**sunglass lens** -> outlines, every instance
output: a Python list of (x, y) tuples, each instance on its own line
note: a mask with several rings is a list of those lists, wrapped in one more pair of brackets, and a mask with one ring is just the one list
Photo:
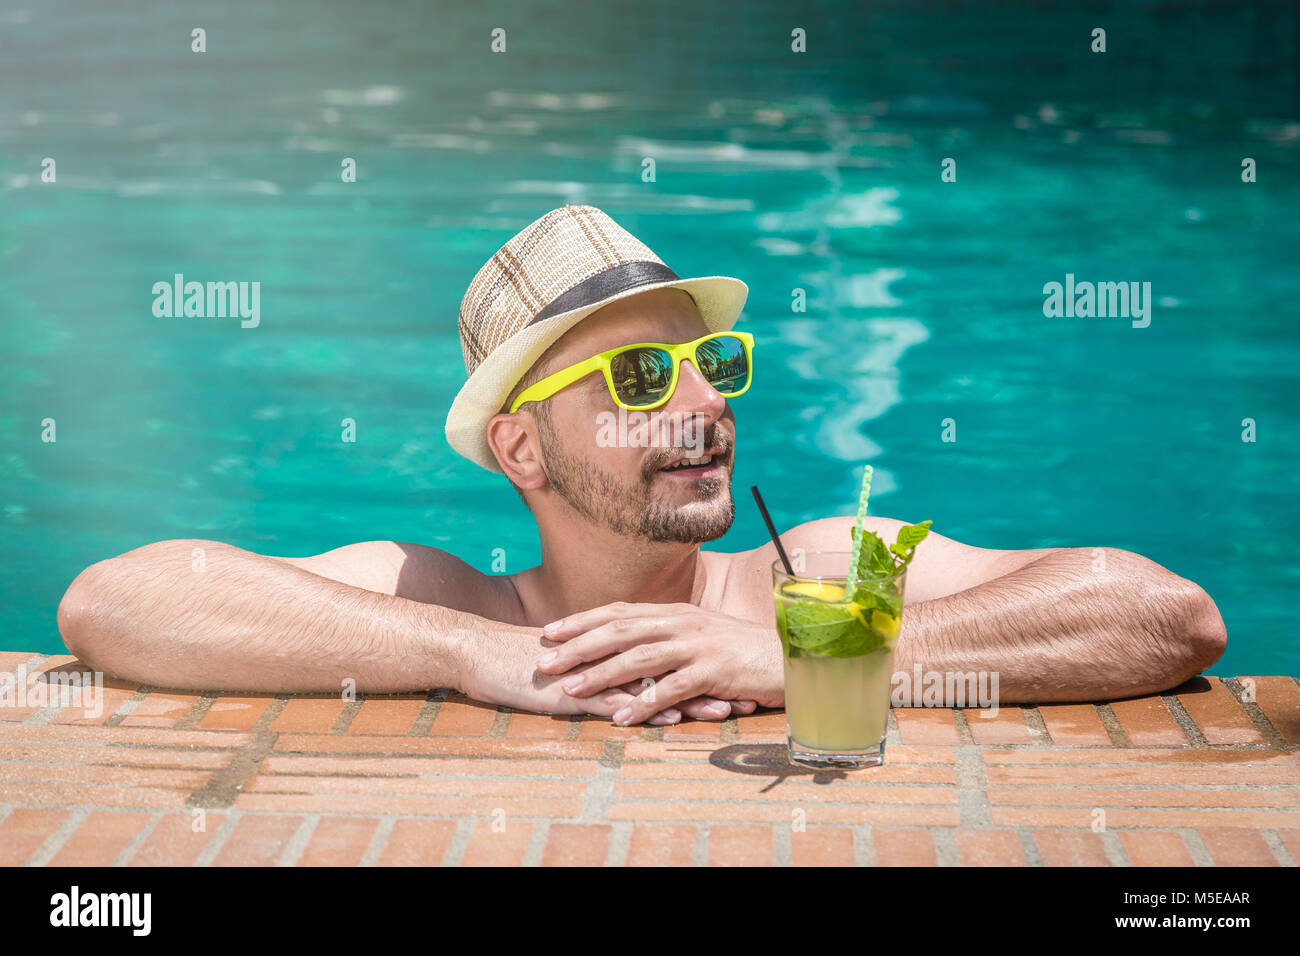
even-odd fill
[(621, 401), (630, 406), (652, 405), (659, 400), (671, 383), (673, 370), (671, 358), (667, 352), (654, 348), (635, 348), (620, 353), (611, 359), (610, 370), (616, 393)]
[(721, 395), (729, 395), (743, 390), (749, 380), (750, 370), (748, 357), (742, 340), (731, 336), (718, 336), (701, 343), (697, 349), (696, 356), (701, 373)]

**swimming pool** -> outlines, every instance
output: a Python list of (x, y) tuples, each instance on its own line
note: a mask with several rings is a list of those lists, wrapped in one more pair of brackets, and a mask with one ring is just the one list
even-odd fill
[[(53, 617), (59, 596), (82, 566), (157, 539), (205, 536), (269, 554), (310, 554), (359, 540), (394, 538), (445, 547), (485, 571), (500, 548), (511, 571), (536, 562), (534, 526), (508, 484), (451, 453), (441, 429), (463, 373), (455, 324), (461, 294), (480, 263), (521, 226), (563, 202), (596, 204), (648, 243), (680, 274), (735, 274), (752, 288), (741, 326), (757, 335), (755, 386), (737, 403), (737, 521), (720, 548), (755, 547), (765, 535), (744, 489), (758, 483), (779, 526), (852, 509), (862, 463), (875, 465), (874, 509), (986, 548), (1109, 545), (1137, 551), (1202, 584), (1220, 605), (1230, 636), (1216, 675), (1300, 673), (1288, 620), (1300, 578), (1296, 534), (1299, 205), (1293, 11), (1270, 3), (1237, 13), (1207, 3), (1170, 15), (1139, 4), (1050, 13), (1030, 4), (993, 18), (965, 4), (888, 4), (850, 13), (824, 4), (792, 25), (782, 3), (747, 4), (744, 18), (675, 2), (618, 14), (541, 5), (522, 19), (473, 10), (432, 14), (416, 3), (308, 5), (299, 1), (188, 12), (157, 1), (128, 21), (86, 1), (0, 11), (0, 391), (0, 525), (5, 535), (0, 648), (62, 652)], [(151, 287), (180, 273), (193, 280), (260, 282), (261, 322), (155, 316)], [(1046, 317), (1043, 285), (1066, 279), (1151, 283), (1150, 326), (1118, 318)], [(1104, 14), (1113, 46), (1105, 61), (1087, 50), (1091, 19)], [(809, 31), (805, 58), (789, 51), (791, 25)], [(506, 26), (507, 53), (487, 52), (492, 27)], [(207, 53), (190, 52), (192, 27), (207, 29)], [(1241, 158), (1257, 160), (1258, 183), (1241, 182)], [(357, 160), (357, 183), (340, 181), (342, 158)], [(43, 158), (56, 159), (57, 182), (40, 182)], [(955, 183), (940, 180), (945, 157), (957, 159)], [(343, 419), (356, 421), (356, 442), (340, 441)], [(1257, 441), (1242, 442), (1243, 419), (1256, 422)], [(54, 419), (57, 442), (42, 442), (43, 420)], [(655, 182), (641, 181), (644, 158), (655, 159)], [(806, 292), (806, 312), (792, 312), (794, 289)]]

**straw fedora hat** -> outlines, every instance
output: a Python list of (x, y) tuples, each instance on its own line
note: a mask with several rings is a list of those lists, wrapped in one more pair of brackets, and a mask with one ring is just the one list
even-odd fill
[(678, 288), (691, 295), (708, 329), (715, 332), (732, 329), (746, 301), (748, 289), (743, 281), (725, 276), (680, 279), (659, 257), (600, 210), (591, 206), (569, 205), (548, 212), (509, 240), (477, 273), (460, 303), (459, 332), (468, 379), (453, 401), (446, 423), (446, 437), (453, 450), (494, 473), (502, 471), (487, 441), (487, 422), (500, 411), (511, 390), (546, 349), (579, 321), (611, 302), (654, 289)]

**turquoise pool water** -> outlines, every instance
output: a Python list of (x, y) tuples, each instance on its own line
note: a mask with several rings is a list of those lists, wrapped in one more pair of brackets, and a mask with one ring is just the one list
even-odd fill
[[(1140, 552), (1207, 587), (1228, 620), (1230, 647), (1214, 674), (1300, 673), (1289, 621), (1300, 577), (1296, 547), (1299, 204), (1294, 12), (1281, 3), (1240, 11), (1209, 4), (1167, 15), (1150, 5), (1103, 5), (1050, 14), (1032, 3), (992, 17), (964, 4), (887, 4), (851, 13), (821, 3), (792, 23), (785, 4), (758, 3), (714, 21), (701, 5), (672, 2), (619, 13), (542, 4), (526, 17), (489, 7), (433, 13), (421, 4), (294, 3), (198, 7), (152, 2), (125, 18), (96, 3), (0, 3), (0, 473), (0, 648), (61, 651), (53, 614), (64, 587), (87, 564), (157, 539), (206, 536), (267, 553), (306, 555), (358, 540), (393, 538), (445, 547), (486, 571), (498, 547), (513, 570), (538, 558), (532, 522), (506, 483), (452, 454), (442, 436), (446, 410), (463, 377), (455, 326), (460, 295), (480, 263), (521, 226), (562, 202), (596, 204), (645, 240), (681, 274), (736, 274), (752, 286), (742, 326), (758, 336), (756, 385), (738, 402), (737, 521), (721, 547), (752, 548), (764, 535), (745, 489), (757, 482), (781, 526), (851, 509), (862, 463), (876, 466), (875, 508), (973, 544), (999, 548), (1111, 545)], [(173, 277), (261, 282), (261, 321), (155, 318), (151, 286)], [(1069, 274), (1081, 280), (1151, 282), (1150, 327), (1118, 319), (1044, 317), (1042, 287)], [(1090, 54), (1087, 37), (1099, 17), (1109, 26), (1110, 53)], [(507, 53), (487, 53), (490, 29), (507, 28)], [(808, 54), (789, 52), (791, 27), (808, 30)], [(1257, 160), (1258, 183), (1241, 183), (1241, 157)], [(189, 51), (193, 26), (206, 28), (208, 53)], [(341, 158), (357, 159), (358, 182), (340, 182)], [(57, 182), (39, 182), (43, 158), (56, 159)], [(940, 181), (943, 158), (957, 159), (957, 182)], [(357, 421), (357, 442), (339, 441), (342, 419)], [(791, 312), (793, 289), (806, 289), (807, 312)], [(656, 182), (640, 181), (645, 156), (656, 159)], [(45, 418), (56, 420), (57, 442), (41, 442)], [(1256, 421), (1257, 441), (1241, 441), (1244, 418)], [(941, 441), (944, 420), (955, 421), (957, 441)]]

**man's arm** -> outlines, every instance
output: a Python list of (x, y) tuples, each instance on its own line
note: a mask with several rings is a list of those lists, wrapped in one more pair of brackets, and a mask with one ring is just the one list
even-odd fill
[[(471, 611), (495, 602), (489, 590), (500, 585), (444, 551), (392, 542), (365, 542), (307, 558), (268, 557), (209, 540), (174, 540), (152, 544), (91, 566), (74, 580), (58, 608), (58, 627), (69, 650), (98, 671), (156, 686), (184, 689), (339, 693), (350, 678), (358, 692), (387, 693), (453, 687), (478, 700), (542, 712), (610, 715), (632, 697), (625, 689), (613, 689), (581, 702), (560, 692), (557, 680), (533, 672), (532, 661), (551, 646), (540, 630), (487, 618)], [(682, 708), (693, 716), (722, 719), (706, 708), (718, 702), (702, 699)], [(653, 722), (668, 723), (679, 717), (670, 707), (666, 716)]]
[[(902, 629), (895, 653), (895, 671), (911, 671), (917, 663), (924, 672), (997, 672), (1000, 702), (1090, 701), (1141, 695), (1175, 687), (1219, 659), (1227, 642), (1224, 626), (1215, 604), (1201, 588), (1138, 555), (1110, 548), (1005, 551), (975, 548), (933, 533), (918, 548), (908, 571)], [(613, 718), (637, 723), (649, 709), (692, 694), (747, 697), (771, 706), (784, 701), (780, 651), (775, 634), (771, 571), (776, 549), (770, 544), (735, 556), (720, 612), (709, 612), (686, 605), (612, 605), (568, 617), (546, 635), (564, 645), (538, 663), (544, 673), (566, 676), (565, 689), (582, 697), (649, 669), (673, 671), (654, 687), (654, 704), (644, 692)], [(804, 524), (782, 535), (786, 549), (849, 551), (853, 518), (829, 518)], [(868, 517), (867, 527), (892, 543), (903, 521)], [(565, 672), (589, 664), (580, 681)]]
[[(1167, 690), (1202, 672), (1223, 654), (1227, 635), (1216, 605), (1200, 587), (1139, 555), (1114, 548), (1058, 548), (1009, 551), (976, 548), (933, 533), (919, 546), (908, 572), (903, 626), (895, 653), (895, 669), (943, 672), (997, 671), (1001, 700), (1008, 703), (1115, 699)], [(829, 518), (793, 529), (787, 547), (847, 550), (853, 518)], [(889, 543), (903, 522), (876, 518), (868, 524)]]
[(396, 594), (401, 563), (396, 554), (383, 553), (390, 543), (376, 542), (307, 559), (283, 559), (255, 554), (214, 541), (178, 540), (154, 543), (89, 567), (72, 582), (58, 609), (58, 627), (69, 649), (88, 664), (117, 676), (160, 686), (195, 689), (233, 689), (268, 692), (336, 692), (347, 677), (356, 681), (356, 690), (398, 692), (458, 685), (460, 677), (458, 622), (447, 609), (424, 604)]

